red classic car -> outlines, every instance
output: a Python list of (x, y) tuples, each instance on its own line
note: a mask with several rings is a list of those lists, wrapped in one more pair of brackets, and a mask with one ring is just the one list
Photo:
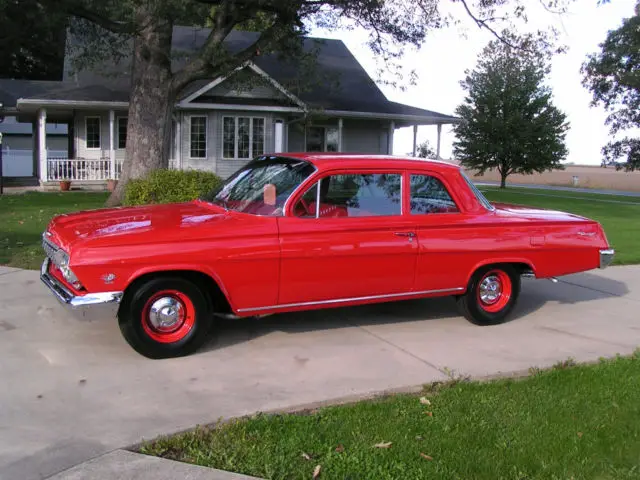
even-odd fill
[(465, 317), (477, 325), (493, 325), (504, 321), (518, 300), (522, 275), (547, 278), (609, 266), (614, 254), (599, 223), (569, 213), (490, 203), (457, 166), (442, 162), (397, 157), (307, 153), (260, 156), (229, 178), (219, 189), (191, 202), (82, 212), (54, 217), (42, 238), (46, 255), (40, 278), (64, 304), (77, 308), (110, 305), (117, 315), (123, 336), (136, 351), (153, 359), (190, 354), (204, 342), (216, 316), (260, 316), (273, 313), (450, 295), (455, 296)]

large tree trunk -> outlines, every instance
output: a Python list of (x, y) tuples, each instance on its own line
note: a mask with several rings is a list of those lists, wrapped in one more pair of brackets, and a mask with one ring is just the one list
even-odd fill
[(501, 181), (500, 188), (506, 188), (506, 183), (507, 175), (505, 173), (501, 173)]
[(116, 206), (122, 203), (127, 182), (132, 179), (142, 178), (154, 169), (167, 168), (171, 135), (171, 117), (176, 96), (172, 91), (171, 52), (172, 32), (173, 26), (168, 22), (157, 19), (149, 8), (149, 2), (143, 2), (137, 12), (137, 24), (146, 26), (135, 36), (131, 76), (131, 90), (128, 117), (126, 156), (121, 176), (116, 188), (107, 201), (107, 206)]

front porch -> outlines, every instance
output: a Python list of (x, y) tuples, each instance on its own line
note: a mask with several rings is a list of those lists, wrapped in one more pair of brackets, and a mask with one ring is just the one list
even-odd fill
[[(429, 118), (406, 115), (355, 115), (344, 112), (340, 115), (307, 116), (296, 112), (244, 111), (227, 107), (227, 109), (203, 111), (180, 109), (176, 111), (173, 120), (170, 168), (209, 170), (226, 178), (255, 156), (265, 153), (316, 151), (369, 154), (394, 154), (394, 134), (397, 128), (413, 128), (413, 155), (416, 156), (418, 130), (420, 126), (435, 126), (437, 130), (436, 158), (440, 158), (442, 124), (450, 123), (449, 119)], [(125, 107), (111, 103), (108, 109), (90, 105), (70, 111), (40, 104), (31, 114), (37, 117), (34, 123), (34, 159), (40, 184), (44, 187), (54, 187), (61, 181), (70, 181), (75, 187), (88, 186), (105, 186), (107, 181), (120, 179), (126, 155), (127, 113)], [(69, 124), (69, 148), (66, 156), (57, 151), (48, 151), (46, 126), (48, 121), (59, 123), (63, 121)]]

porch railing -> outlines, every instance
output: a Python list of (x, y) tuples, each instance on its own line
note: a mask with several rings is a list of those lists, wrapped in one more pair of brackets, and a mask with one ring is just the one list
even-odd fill
[[(49, 157), (47, 163), (47, 181), (57, 181), (61, 180), (80, 181), (105, 181), (110, 179), (119, 180), (122, 171), (123, 159), (116, 159), (114, 172), (112, 170), (109, 158), (91, 159), (70, 159), (62, 157)], [(175, 169), (177, 166), (175, 160), (169, 160), (169, 168)]]

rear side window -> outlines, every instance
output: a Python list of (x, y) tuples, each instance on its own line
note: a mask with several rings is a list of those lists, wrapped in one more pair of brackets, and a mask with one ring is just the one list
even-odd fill
[(455, 213), (459, 211), (451, 196), (442, 182), (433, 176), (412, 174), (410, 178), (410, 200), (411, 214)]

